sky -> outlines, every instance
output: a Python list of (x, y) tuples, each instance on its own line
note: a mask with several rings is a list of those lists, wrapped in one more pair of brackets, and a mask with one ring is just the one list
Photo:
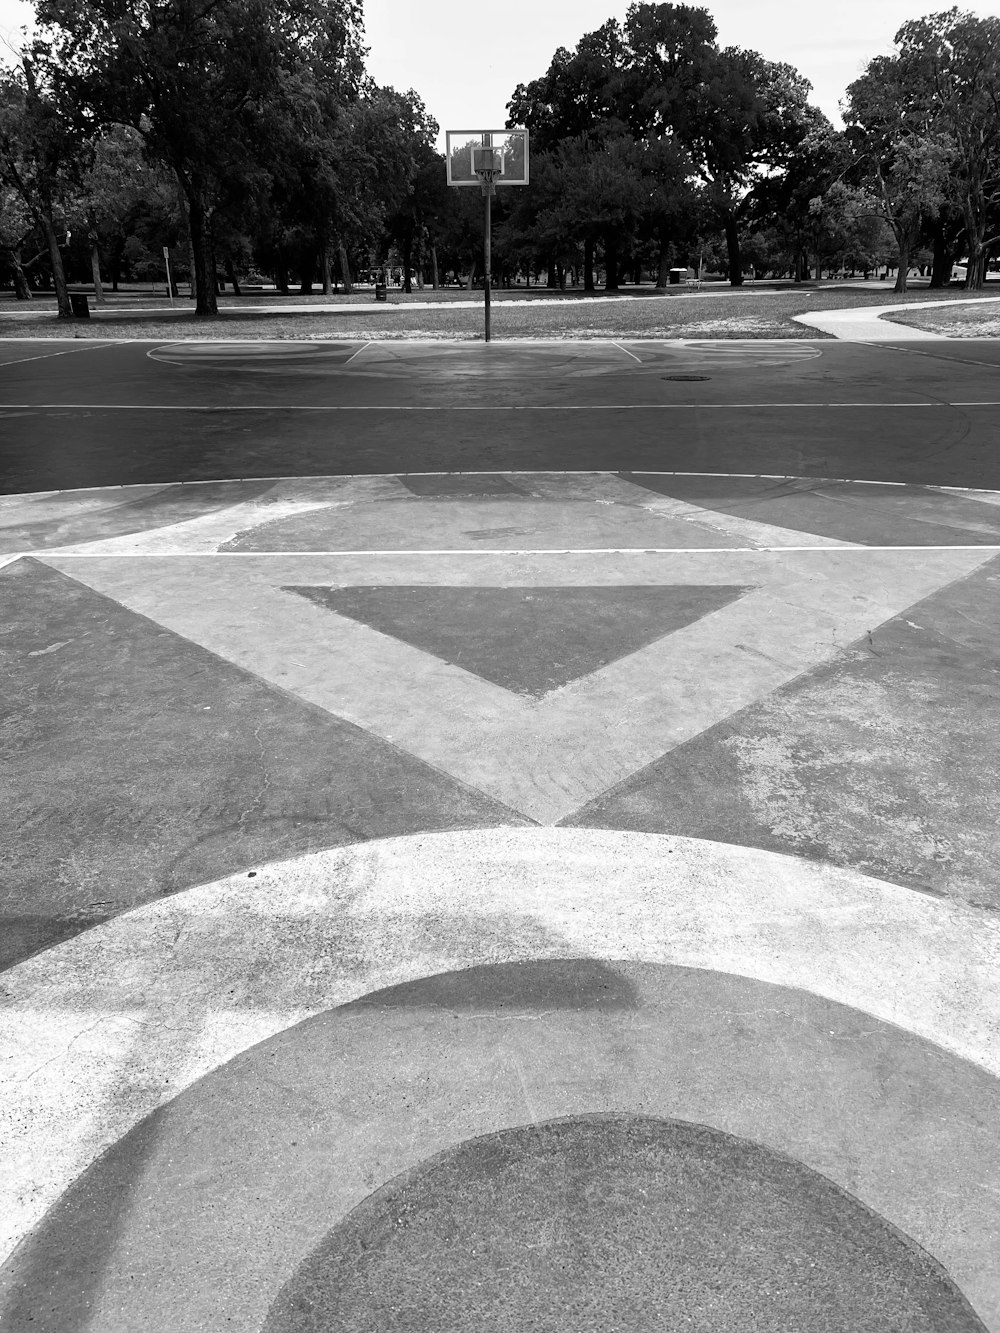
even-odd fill
[[(417, 91), (441, 129), (440, 147), (447, 129), (494, 129), (505, 125), (507, 104), (516, 85), (543, 75), (557, 46), (575, 47), (581, 36), (612, 17), (623, 19), (629, 0), (504, 0), (504, 4), (484, 5), (481, 0), (364, 0), (368, 71), (381, 84)], [(804, 0), (702, 0), (717, 22), (720, 44), (753, 48), (769, 59), (792, 63), (813, 85), (812, 100), (840, 127), (838, 106), (846, 88), (872, 56), (891, 52), (894, 32), (907, 20), (949, 8), (952, 0), (828, 0), (818, 8)], [(26, 0), (0, 0), (0, 41), (11, 37), (33, 14)], [(1000, 0), (978, 0), (959, 6), (980, 15), (1000, 17)]]

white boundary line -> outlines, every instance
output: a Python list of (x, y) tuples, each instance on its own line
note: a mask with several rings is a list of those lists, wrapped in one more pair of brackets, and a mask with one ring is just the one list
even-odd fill
[(302, 549), (206, 551), (110, 552), (64, 551), (56, 547), (12, 553), (11, 558), (34, 557), (44, 561), (48, 557), (62, 559), (118, 559), (239, 558), (262, 559), (320, 557), (424, 557), (484, 556), (495, 557), (609, 555), (750, 555), (770, 553), (782, 554), (815, 552), (838, 555), (848, 552), (916, 552), (949, 551), (1000, 552), (1000, 544), (948, 545), (846, 545), (840, 546), (797, 546), (652, 548), (648, 547), (554, 548), (498, 548), (330, 550)]
[(1000, 407), (1000, 400), (944, 402), (935, 400), (916, 402), (786, 402), (586, 404), (410, 405), (361, 404), (311, 405), (279, 403), (254, 405), (241, 404), (225, 405), (66, 403), (0, 403), (0, 410), (179, 412), (207, 413), (260, 412), (348, 413), (357, 412), (479, 412), (577, 412), (705, 410), (849, 409), (894, 410), (982, 407)]
[[(91, 350), (100, 350), (113, 345), (113, 340), (98, 341), (94, 340), (87, 340), (83, 344), (48, 353), (42, 355), (26, 357), (0, 363), (0, 371), (7, 366), (22, 364), (69, 354)], [(82, 340), (73, 340), (78, 342)]]
[(369, 347), (373, 345), (374, 340), (369, 340), (354, 352), (343, 364), (349, 364), (363, 353)]
[(207, 486), (263, 481), (290, 483), (312, 481), (344, 482), (356, 480), (415, 477), (469, 477), (492, 476), (515, 477), (584, 477), (628, 479), (628, 475), (725, 479), (745, 479), (775, 481), (801, 481), (816, 485), (834, 485), (911, 487), (964, 494), (968, 492), (996, 495), (1000, 488), (950, 486), (928, 483), (834, 477), (813, 477), (795, 474), (732, 473), (643, 469), (625, 469), (618, 471), (595, 469), (495, 469), (397, 472), (278, 475), (196, 479), (186, 481), (129, 483), (27, 492), (16, 492), (0, 495), (0, 500), (12, 501), (99, 491), (117, 492), (158, 486), (162, 488)]
[(644, 364), (640, 358), (623, 346), (622, 346), (620, 342), (613, 340), (611, 345), (616, 347), (634, 360), (640, 364)]

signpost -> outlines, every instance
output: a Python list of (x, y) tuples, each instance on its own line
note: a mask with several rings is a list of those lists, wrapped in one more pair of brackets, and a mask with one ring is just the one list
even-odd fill
[(170, 265), (169, 248), (165, 245), (162, 251), (165, 262), (167, 283), (167, 292), (172, 306), (174, 302), (173, 291), (173, 285), (171, 280)]
[(479, 186), (484, 197), (484, 320), (485, 342), (491, 341), (491, 288), (492, 276), (491, 253), (491, 201), (498, 185), (525, 185), (529, 183), (527, 129), (516, 128), (490, 131), (447, 131), (446, 136), (447, 181), (449, 186), (468, 187)]

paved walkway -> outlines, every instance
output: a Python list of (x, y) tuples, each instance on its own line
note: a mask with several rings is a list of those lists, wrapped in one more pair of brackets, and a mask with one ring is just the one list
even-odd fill
[[(883, 342), (890, 343), (940, 341), (948, 335), (926, 331), (911, 325), (891, 321), (892, 313), (941, 307), (940, 300), (874, 306), (840, 310), (824, 310), (791, 316), (798, 322), (842, 340), (865, 342)], [(984, 298), (980, 297), (967, 300), (950, 299), (948, 304), (964, 304), (1000, 301), (1000, 297)]]

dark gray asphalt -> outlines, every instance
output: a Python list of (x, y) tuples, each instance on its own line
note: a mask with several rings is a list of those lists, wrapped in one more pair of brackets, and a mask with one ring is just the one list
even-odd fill
[(9, 493), (106, 485), (326, 474), (517, 469), (752, 472), (989, 487), (1000, 487), (1000, 345), (989, 341), (870, 346), (817, 339), (811, 349), (790, 340), (785, 364), (783, 344), (700, 344), (690, 353), (639, 342), (620, 348), (591, 344), (304, 344), (296, 345), (0, 343), (0, 490)]

